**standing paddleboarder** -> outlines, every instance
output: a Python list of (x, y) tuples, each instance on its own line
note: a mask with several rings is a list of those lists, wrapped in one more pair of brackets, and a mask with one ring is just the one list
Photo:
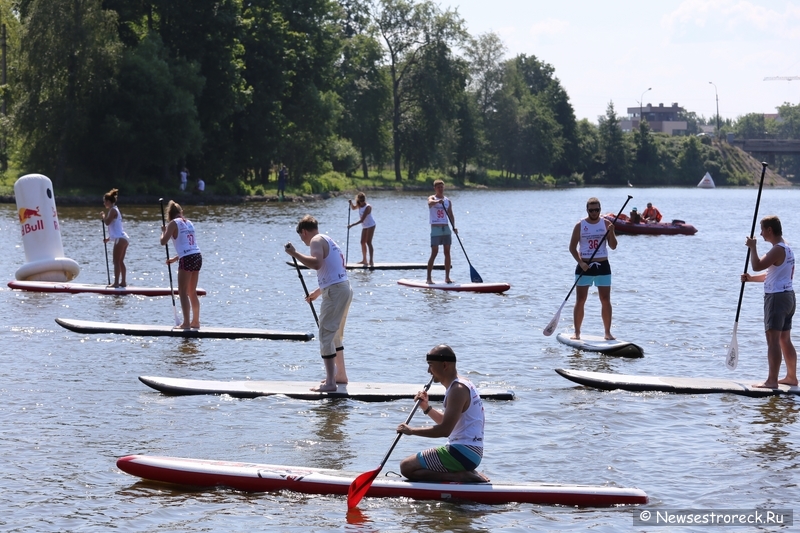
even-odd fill
[(317, 270), (318, 288), (307, 296), (307, 301), (311, 302), (321, 295), (322, 299), (319, 317), (319, 329), (320, 353), (325, 366), (326, 378), (319, 387), (312, 388), (311, 391), (328, 392), (337, 391), (337, 383), (348, 383), (345, 367), (343, 341), (344, 329), (353, 294), (346, 271), (344, 255), (336, 243), (329, 237), (319, 233), (317, 220), (310, 215), (305, 215), (297, 225), (296, 230), (303, 243), (310, 247), (310, 255), (299, 253), (290, 242), (285, 245), (285, 252), (308, 267)]
[(202, 256), (197, 242), (195, 229), (191, 221), (185, 218), (181, 207), (178, 203), (170, 200), (167, 210), (169, 222), (166, 226), (162, 226), (161, 245), (165, 245), (172, 239), (177, 255), (167, 260), (168, 265), (178, 261), (178, 289), (183, 319), (178, 329), (200, 328), (200, 304), (197, 292), (199, 274), (202, 267)]
[[(767, 345), (768, 367), (768, 378), (763, 383), (753, 384), (756, 388), (777, 388), (779, 384), (799, 385), (796, 373), (797, 353), (791, 341), (792, 319), (795, 311), (796, 301), (792, 281), (795, 263), (793, 251), (785, 242), (782, 236), (782, 226), (779, 218), (773, 215), (764, 217), (760, 222), (761, 236), (773, 247), (763, 256), (759, 258), (757, 248), (757, 239), (747, 237), (745, 244), (750, 250), (751, 265), (754, 271), (762, 271), (766, 269), (766, 273), (755, 275), (745, 273), (741, 275), (741, 282), (764, 282), (764, 323)], [(786, 376), (782, 379), (778, 379), (782, 359), (786, 364)]]
[[(576, 298), (573, 315), (575, 332), (572, 339), (580, 339), (581, 327), (584, 316), (584, 309), (590, 286), (597, 285), (601, 306), (601, 314), (604, 327), (604, 339), (614, 340), (611, 330), (612, 317), (611, 290), (611, 269), (608, 259), (607, 248), (616, 249), (617, 241), (613, 223), (602, 218), (600, 201), (595, 196), (587, 199), (586, 208), (588, 216), (575, 224), (570, 242), (569, 249), (577, 263), (575, 274), (577, 282), (576, 289)], [(607, 238), (601, 243), (605, 234)]]
[(415, 397), (421, 409), (436, 425), (425, 427), (411, 427), (404, 423), (397, 427), (398, 433), (433, 438), (447, 437), (448, 441), (446, 445), (425, 450), (403, 459), (400, 465), (402, 475), (413, 481), (489, 482), (487, 478), (475, 470), (481, 462), (483, 455), (485, 417), (481, 399), (473, 384), (468, 380), (458, 375), (455, 354), (451, 347), (441, 343), (427, 352), (428, 371), (433, 377), (433, 381), (441, 383), (445, 387), (444, 410), (439, 412), (429, 404), (427, 391), (421, 391)]
[(429, 219), (431, 227), (431, 253), (427, 265), (427, 283), (432, 285), (432, 270), (438, 251), (439, 246), (443, 246), (445, 269), (445, 283), (453, 283), (450, 277), (451, 263), (451, 257), (450, 250), (452, 237), (448, 220), (453, 226), (453, 232), (458, 233), (455, 224), (451, 200), (444, 195), (444, 181), (438, 178), (434, 183), (435, 193), (428, 197)]

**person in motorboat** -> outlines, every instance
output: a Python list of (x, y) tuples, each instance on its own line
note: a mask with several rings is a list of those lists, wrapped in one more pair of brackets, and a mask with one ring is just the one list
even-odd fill
[(662, 220), (662, 216), (658, 209), (652, 205), (649, 201), (645, 210), (642, 214), (642, 218), (647, 222), (652, 223), (657, 223)]
[(431, 349), (426, 355), (428, 371), (433, 377), (433, 381), (441, 383), (446, 389), (442, 411), (433, 408), (429, 403), (427, 391), (421, 391), (415, 396), (423, 413), (434, 422), (434, 426), (412, 427), (404, 423), (397, 426), (397, 432), (407, 435), (413, 435), (431, 438), (448, 438), (447, 445), (427, 449), (403, 459), (400, 465), (401, 474), (412, 481), (445, 481), (486, 483), (490, 480), (476, 470), (483, 457), (485, 415), (481, 399), (474, 385), (467, 379), (458, 375), (455, 352), (447, 344), (440, 344)]
[(629, 222), (633, 224), (639, 224), (641, 221), (641, 216), (638, 211), (637, 207), (633, 207), (632, 211), (630, 213), (629, 218)]

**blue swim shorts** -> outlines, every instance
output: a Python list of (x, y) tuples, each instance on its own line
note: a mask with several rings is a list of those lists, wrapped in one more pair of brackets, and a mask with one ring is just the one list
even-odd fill
[(454, 472), (475, 470), (482, 460), (483, 447), (479, 446), (461, 445), (457, 444), (451, 445), (447, 445), (428, 449), (417, 453), (417, 458), (423, 468), (438, 472)]
[(452, 237), (450, 227), (447, 225), (431, 225), (431, 247), (437, 247), (441, 245), (450, 246), (452, 242)]
[(577, 286), (581, 287), (594, 285), (598, 287), (611, 287), (611, 269), (609, 261), (596, 262), (594, 261), (590, 263), (590, 268), (585, 272), (581, 269), (580, 265), (576, 265), (575, 273), (575, 277), (577, 281)]

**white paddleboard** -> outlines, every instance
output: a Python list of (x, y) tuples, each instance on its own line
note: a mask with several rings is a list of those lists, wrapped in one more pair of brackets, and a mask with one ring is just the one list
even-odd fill
[(617, 339), (613, 340), (607, 340), (602, 337), (582, 334), (580, 339), (572, 339), (569, 334), (561, 333), (557, 335), (557, 340), (562, 343), (580, 350), (596, 352), (614, 356), (634, 358), (643, 357), (644, 355), (642, 348), (635, 344)]
[(429, 284), (421, 280), (401, 279), (396, 282), (401, 285), (421, 289), (427, 289), (459, 292), (460, 291), (486, 293), (501, 293), (510, 289), (510, 284), (498, 282), (492, 283), (435, 283)]

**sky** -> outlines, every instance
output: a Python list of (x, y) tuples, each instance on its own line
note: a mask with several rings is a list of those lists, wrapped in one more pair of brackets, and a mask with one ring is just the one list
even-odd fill
[(734, 119), (748, 113), (776, 113), (776, 107), (786, 102), (800, 104), (800, 80), (763, 81), (766, 76), (800, 76), (800, 1), (758, 0), (488, 0), (438, 0), (441, 9), (457, 9), (472, 36), (488, 32), (498, 33), (507, 48), (507, 59), (520, 54), (533, 55), (555, 68), (555, 75), (568, 93), (578, 120), (586, 118), (595, 124), (612, 100), (618, 115), (626, 116), (628, 108), (649, 104), (670, 106), (674, 103), (709, 119), (716, 115), (717, 97), (720, 117)]

